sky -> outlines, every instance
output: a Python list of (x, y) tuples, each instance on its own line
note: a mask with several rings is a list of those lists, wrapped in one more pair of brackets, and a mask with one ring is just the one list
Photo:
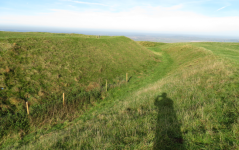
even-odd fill
[(28, 27), (49, 27), (54, 28), (77, 29), (101, 30), (155, 33), (185, 34), (204, 35), (214, 35), (239, 37), (239, 0), (159, 0), (41, 0), (37, 1), (31, 0), (0, 0), (0, 30), (1, 26)]

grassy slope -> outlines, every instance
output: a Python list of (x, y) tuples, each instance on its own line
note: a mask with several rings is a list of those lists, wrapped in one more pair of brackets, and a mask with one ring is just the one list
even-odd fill
[(209, 50), (213, 51), (213, 53), (223, 57), (228, 58), (237, 62), (239, 62), (239, 44), (237, 43), (226, 43), (210, 42), (206, 42), (202, 43), (191, 43), (194, 45), (201, 47), (203, 47)]
[[(94, 105), (94, 102), (106, 97), (104, 86), (107, 79), (108, 83), (108, 89), (119, 86), (125, 82), (125, 75), (126, 71), (130, 76), (146, 71), (160, 61), (158, 56), (131, 40), (125, 37), (108, 37), (104, 36), (99, 38), (92, 36), (69, 34), (33, 33), (0, 32), (0, 88), (0, 94), (1, 116), (7, 116), (8, 121), (1, 119), (0, 136), (8, 134), (6, 132), (11, 130), (10, 125), (17, 130), (23, 130), (25, 133), (30, 124), (38, 125), (47, 122), (53, 123), (62, 120), (66, 119), (70, 120), (80, 114), (73, 114), (77, 111), (84, 111), (86, 103)], [(25, 118), (26, 112), (25, 101), (29, 101), (30, 105), (30, 113), (32, 118), (29, 120)], [(65, 91), (67, 107), (62, 109), (62, 93)], [(15, 117), (17, 112), (20, 117)], [(13, 116), (8, 114), (16, 114)]]
[(19, 38), (12, 38), (1, 40), (0, 44), (2, 49), (1, 54), (1, 81), (0, 86), (6, 89), (6, 93), (2, 90), (2, 94), (9, 94), (8, 97), (13, 95), (23, 99), (28, 95), (32, 100), (41, 98), (52, 93), (61, 93), (71, 86), (75, 88), (90, 86), (91, 83), (95, 83), (95, 86), (105, 83), (106, 78), (110, 82), (119, 82), (120, 77), (124, 77), (127, 71), (131, 76), (134, 72), (138, 73), (144, 69), (148, 64), (156, 59), (152, 53), (136, 44), (136, 43), (125, 37), (105, 38), (95, 39), (97, 38), (66, 38), (62, 37), (41, 37)]
[[(196, 45), (183, 43), (181, 44), (164, 44), (154, 45), (158, 47), (149, 48), (161, 57), (162, 62), (151, 72), (144, 76), (133, 77), (127, 86), (113, 89), (103, 103), (99, 103), (92, 109), (79, 118), (70, 123), (64, 123), (55, 128), (48, 131), (39, 130), (38, 132), (30, 134), (18, 142), (9, 143), (12, 147), (5, 148), (30, 149), (38, 148), (41, 149), (133, 149), (234, 149), (239, 149), (239, 132), (238, 128), (239, 124), (239, 93), (238, 64), (236, 61), (232, 61), (234, 56), (227, 54), (227, 57), (219, 57), (221, 53), (217, 51), (215, 56), (214, 49), (204, 48), (204, 43)], [(234, 52), (239, 50), (235, 47)], [(211, 46), (209, 42), (207, 46)]]

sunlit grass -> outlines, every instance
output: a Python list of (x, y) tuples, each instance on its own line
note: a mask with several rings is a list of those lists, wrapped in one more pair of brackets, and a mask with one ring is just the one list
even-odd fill
[[(160, 57), (126, 37), (112, 37), (102, 36), (98, 38), (95, 36), (72, 34), (33, 33), (0, 32), (0, 91), (1, 119), (0, 138), (16, 133), (20, 133), (20, 137), (23, 137), (33, 130), (35, 126), (40, 127), (48, 124), (53, 125), (66, 120), (72, 120), (87, 110), (90, 106), (94, 106), (95, 102), (104, 100), (107, 96), (105, 88), (106, 79), (108, 83), (108, 90), (125, 85), (125, 74), (128, 73), (130, 77), (147, 71), (158, 63)], [(26, 101), (29, 101), (30, 119), (26, 116)], [(62, 100), (62, 93), (65, 93), (66, 105), (63, 109)]]
[[(101, 103), (96, 103), (94, 107), (86, 112), (80, 117), (70, 122), (59, 124), (47, 131), (41, 130), (31, 133), (17, 142), (11, 141), (4, 149), (143, 149), (152, 149), (156, 150), (161, 149), (239, 149), (239, 100), (239, 90), (238, 65), (233, 56), (229, 54), (222, 56), (220, 52), (206, 47), (204, 43), (196, 45), (193, 43), (157, 44), (148, 42), (141, 42), (141, 44), (147, 47), (160, 57), (160, 63), (152, 68), (147, 74), (137, 74), (137, 76), (133, 76), (128, 84), (117, 87), (108, 92), (108, 96)], [(234, 47), (234, 51), (238, 51), (237, 47)], [(209, 42), (207, 46), (211, 46)]]

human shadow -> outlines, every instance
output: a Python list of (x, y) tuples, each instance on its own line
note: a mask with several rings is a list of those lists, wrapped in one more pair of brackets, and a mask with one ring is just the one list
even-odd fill
[(173, 103), (173, 99), (172, 101), (169, 97), (168, 99), (166, 92), (161, 95), (156, 97), (154, 103), (157, 108), (158, 108), (158, 112), (157, 121), (156, 130), (153, 148), (153, 150), (180, 150), (185, 149), (181, 131), (180, 130), (181, 123), (177, 119), (176, 112), (175, 114)]

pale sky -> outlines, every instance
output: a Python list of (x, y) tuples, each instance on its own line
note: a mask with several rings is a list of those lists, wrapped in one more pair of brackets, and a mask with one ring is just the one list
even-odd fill
[(239, 0), (172, 0), (41, 0), (37, 1), (31, 0), (0, 0), (0, 25), (9, 26), (21, 26), (44, 27), (52, 27), (74, 29), (83, 29), (104, 30), (123, 31), (142, 32), (161, 33), (200, 34), (234, 36), (239, 36)]

